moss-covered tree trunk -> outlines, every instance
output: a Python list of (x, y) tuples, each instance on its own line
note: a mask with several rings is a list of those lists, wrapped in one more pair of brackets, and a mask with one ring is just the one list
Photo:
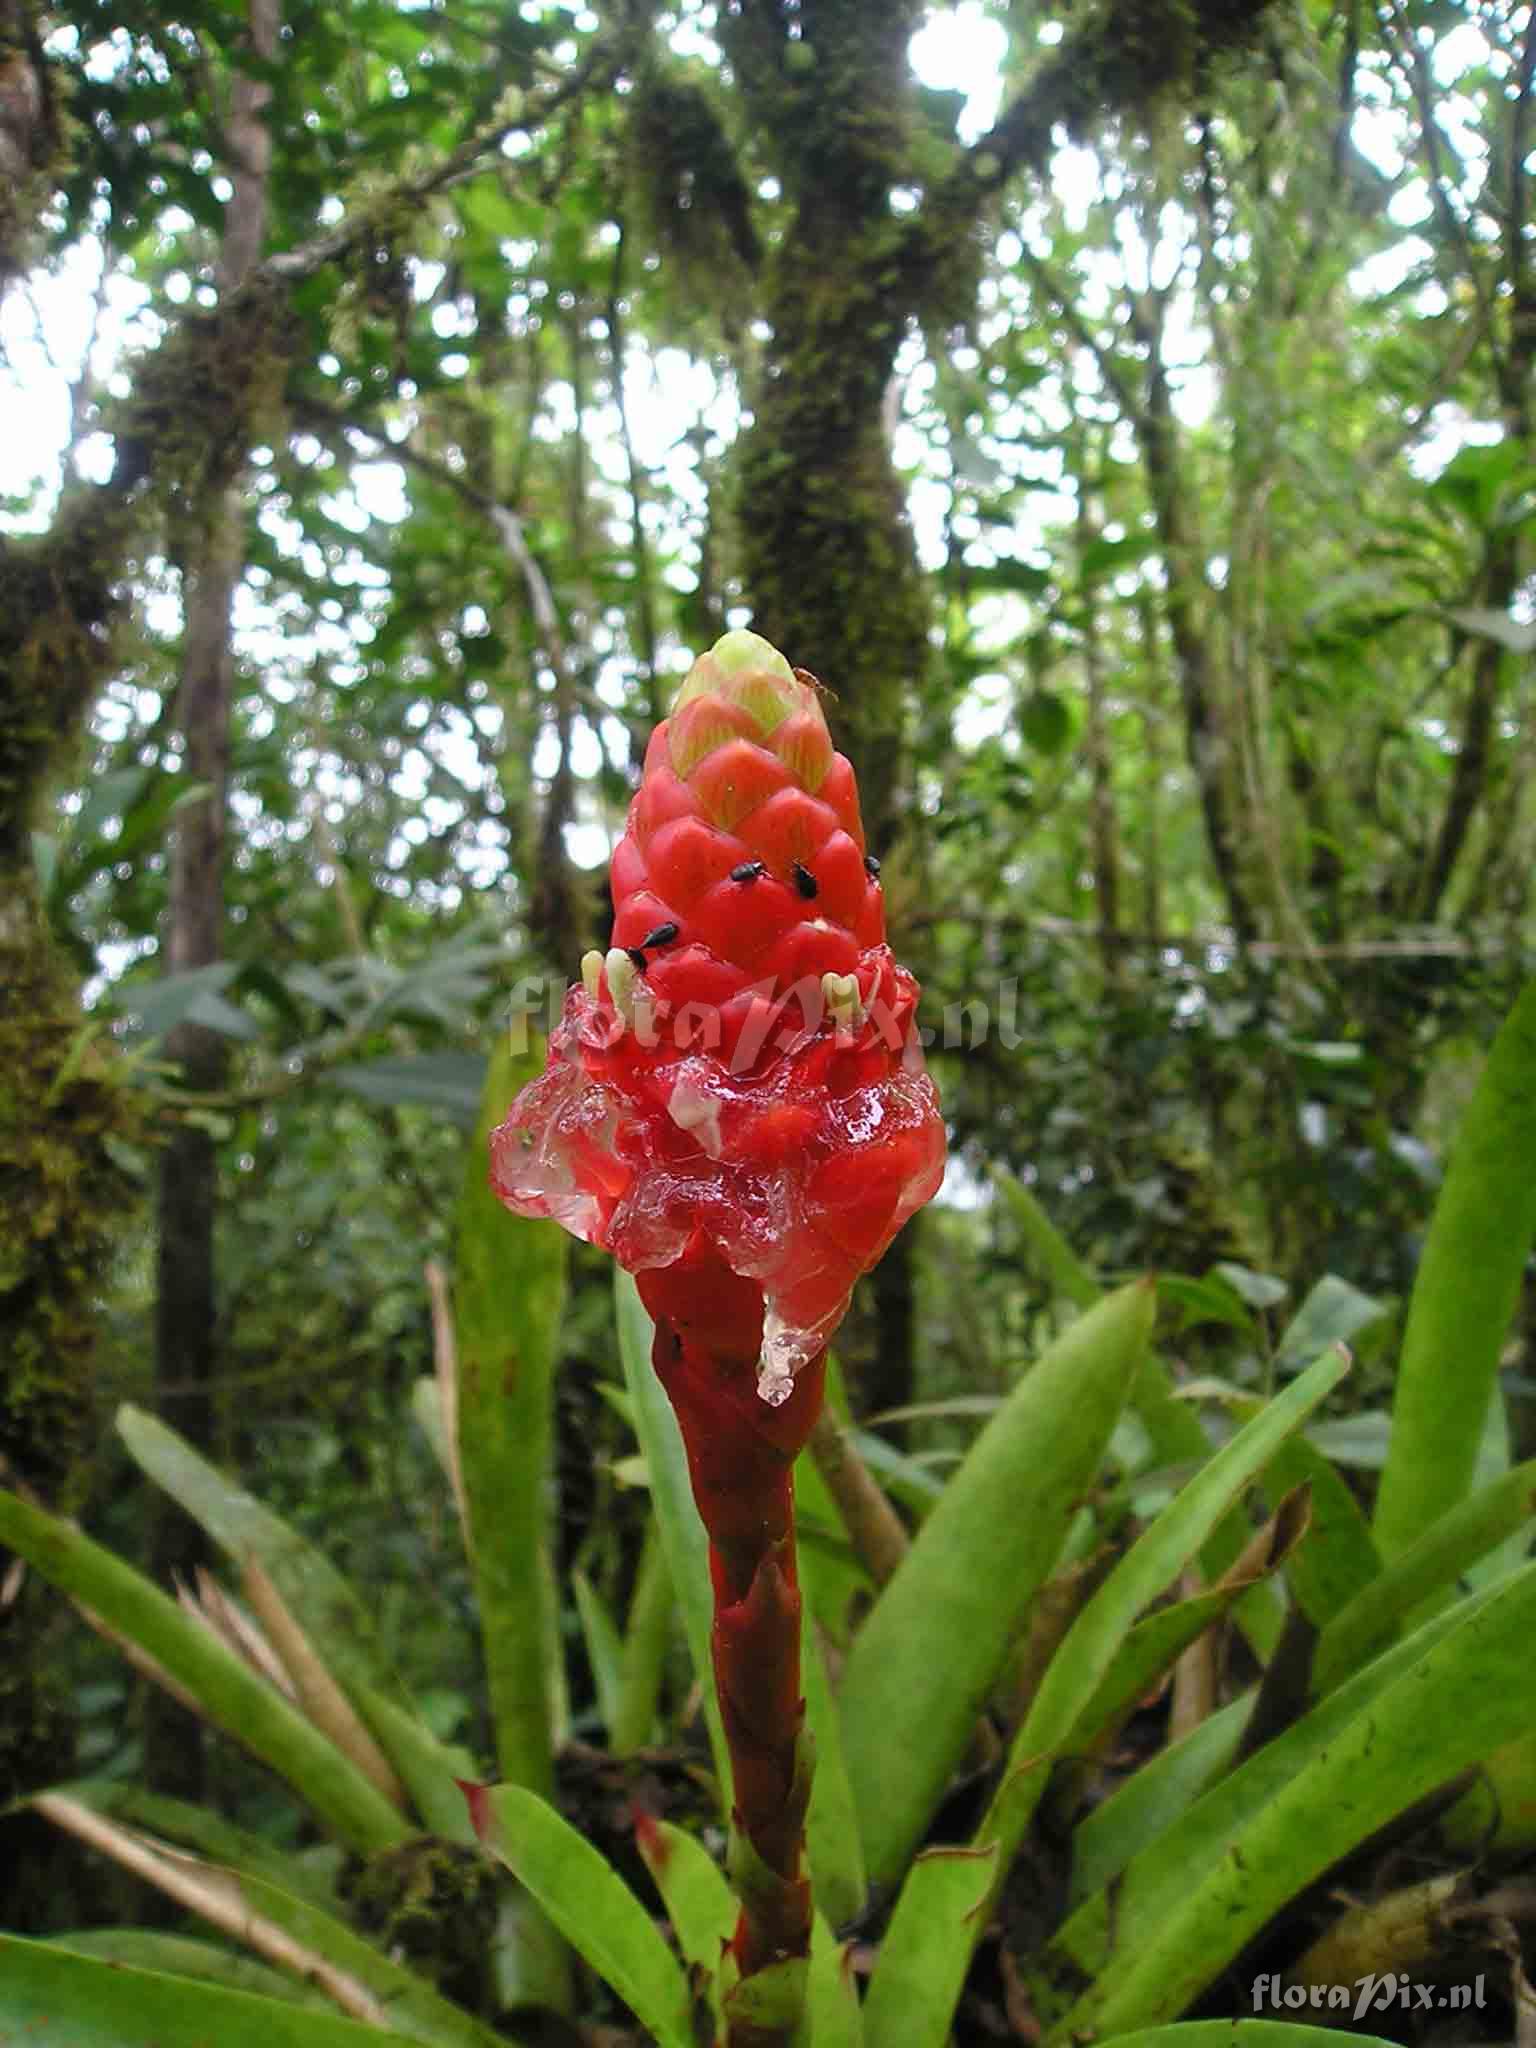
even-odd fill
[[(112, 609), (105, 584), (95, 571), (98, 545), (111, 539), (94, 506), (75, 500), (60, 519), (51, 543), (0, 540), (0, 1481), (67, 1508), (77, 1503), (92, 1420), (92, 1367), (97, 1306), (120, 1231), (135, 1209), (136, 1184), (122, 1164), (141, 1127), (131, 1098), (116, 1084), (111, 1057), (90, 1035), (81, 1016), (77, 976), (53, 941), (34, 868), (32, 842), (44, 795), (68, 761), (78, 718), (97, 681)], [(39, 1645), (55, 1603), (44, 1587), (23, 1582), (14, 1598), (0, 1601), (0, 1810), (15, 1796), (70, 1772), (71, 1746), (69, 1704), (48, 1676)], [(37, 1903), (36, 1845), (27, 1843), (28, 1820), (0, 1821), (0, 1924), (25, 1928)], [(0, 1554), (0, 1586), (7, 1582), (9, 1561)]]
[(756, 626), (794, 658), (814, 665), (836, 693), (831, 717), (859, 772), (866, 825), (877, 852), (895, 837), (903, 791), (902, 757), (909, 710), (921, 689), (927, 661), (928, 607), (891, 451), (886, 415), (886, 388), (915, 306), (898, 258), (904, 225), (892, 211), (892, 191), (912, 177), (914, 86), (906, 51), (922, 10), (905, 0), (811, 1), (795, 11), (748, 5), (721, 26), (760, 137), (774, 151), (776, 172), (794, 207), (793, 227), (766, 256), (760, 308), (771, 330), (752, 402), (754, 422), (744, 439), (737, 511), (746, 584)]
[[(811, 2), (795, 11), (749, 5), (722, 22), (722, 35), (743, 88), (756, 134), (773, 149), (776, 173), (794, 208), (794, 228), (765, 256), (760, 305), (771, 331), (751, 400), (754, 423), (744, 438), (736, 508), (741, 555), (754, 626), (797, 660), (815, 668), (835, 694), (828, 711), (840, 742), (856, 763), (869, 844), (883, 856), (896, 840), (906, 788), (906, 734), (927, 666), (929, 609), (891, 450), (885, 402), (895, 359), (914, 310), (896, 258), (902, 226), (891, 205), (892, 190), (910, 177), (914, 88), (906, 51), (922, 11), (908, 0)], [(911, 1398), (910, 1244), (903, 1237), (886, 1256), (897, 1267), (871, 1301), (876, 1327), (859, 1374), (861, 1404), (884, 1408)]]
[[(77, 488), (67, 494), (48, 540), (0, 538), (0, 1481), (67, 1508), (77, 1503), (90, 1428), (96, 1305), (123, 1221), (133, 1212), (135, 1187), (118, 1148), (138, 1135), (138, 1118), (83, 1024), (76, 975), (53, 941), (35, 870), (32, 838), (46, 793), (63, 770), (110, 644), (111, 598), (101, 559), (114, 560), (123, 544), (124, 514)], [(27, 271), (61, 151), (61, 123), (34, 13), (25, 0), (0, 0), (0, 293)], [(42, 1634), (57, 1603), (40, 1583), (15, 1579), (0, 1553), (0, 1807), (69, 1771), (73, 1752), (71, 1704), (46, 1669)], [(48, 1851), (41, 1824), (24, 1815), (0, 1821), (0, 1925), (22, 1929), (34, 1924)]]

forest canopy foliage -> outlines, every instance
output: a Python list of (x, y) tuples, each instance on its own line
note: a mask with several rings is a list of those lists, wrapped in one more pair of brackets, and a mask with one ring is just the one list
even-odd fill
[[(1246, 1384), (1269, 1385), (1277, 1333), (1322, 1283), (1368, 1337), (1346, 1418), (1364, 1471), (1379, 1454), (1389, 1328), (1479, 1053), (1531, 968), (1536, 857), (1534, 10), (1503, 0), (1136, 0), (1129, 6), (887, 0), (196, 0), (0, 2), (0, 1457), (55, 1507), (98, 1498), (130, 1548), (145, 1542), (104, 1429), (118, 1399), (141, 1401), (335, 1541), (454, 1731), (471, 1713), (463, 1563), (448, 1562), (399, 1405), (434, 1356), (427, 1260), (446, 1257), (492, 1042), (550, 1021), (584, 950), (607, 939), (603, 876), (652, 730), (695, 652), (749, 624), (823, 679), (837, 742), (856, 762), (894, 933), (925, 988), (922, 1012), (957, 1159), (947, 1196), (862, 1288), (841, 1348), (856, 1407), (961, 1401), (894, 1434), (943, 1469), (966, 1399), (999, 1394), (1053, 1318), (1054, 1286), (993, 1177), (1014, 1176), (1097, 1272), (1181, 1275), (1185, 1356), (1238, 1332)], [(557, 1438), (561, 1557), (608, 1595), (633, 1569), (623, 1430), (591, 1388), (610, 1341), (606, 1290), (583, 1253), (573, 1262)], [(61, 1687), (0, 1701), (0, 1780), (31, 1785), (65, 1715)], [(150, 1717), (150, 1772), (166, 1790), (201, 1770), (182, 1729)], [(201, 1539), (162, 1519), (147, 1542), (161, 1576), (201, 1563)], [(4, 1626), (53, 1640), (30, 1591)], [(1517, 1441), (1530, 1385), (1510, 1376)]]

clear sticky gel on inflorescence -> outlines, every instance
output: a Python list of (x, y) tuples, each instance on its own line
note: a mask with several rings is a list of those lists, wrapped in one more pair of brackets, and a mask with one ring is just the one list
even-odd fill
[(797, 1373), (823, 1349), (845, 1310), (854, 1280), (904, 1220), (930, 1196), (942, 1166), (942, 1126), (936, 1124), (932, 1083), (904, 1046), (889, 1047), (873, 1026), (860, 1043), (826, 1019), (815, 1031), (801, 1027), (765, 1070), (740, 1075), (716, 1054), (642, 1042), (606, 1005), (579, 986), (571, 989), (545, 1072), (493, 1138), (493, 1183), (504, 1200), (524, 1213), (550, 1216), (636, 1272), (673, 1264), (702, 1233), (732, 1270), (759, 1283), (765, 1306), (757, 1390), (771, 1406), (787, 1400)]

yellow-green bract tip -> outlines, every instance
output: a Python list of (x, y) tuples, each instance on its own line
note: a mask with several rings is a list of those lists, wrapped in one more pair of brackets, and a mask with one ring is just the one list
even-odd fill
[(783, 654), (762, 636), (747, 630), (735, 630), (723, 635), (710, 651), (710, 657), (726, 674), (749, 668), (769, 671), (789, 680), (793, 679), (793, 670)]
[(763, 637), (742, 629), (723, 635), (712, 649), (696, 658), (673, 703), (673, 719), (699, 698), (714, 698), (746, 713), (764, 738), (782, 725), (806, 694), (806, 686), (800, 683), (786, 658)]

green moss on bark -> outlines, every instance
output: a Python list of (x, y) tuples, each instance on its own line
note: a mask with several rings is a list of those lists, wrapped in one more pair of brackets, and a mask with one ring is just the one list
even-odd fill
[(120, 1148), (142, 1137), (141, 1113), (115, 1080), (108, 1057), (93, 1047), (81, 1022), (75, 985), (46, 935), (30, 878), (0, 874), (0, 1086), (0, 1453), (12, 1475), (66, 1506), (75, 1492), (75, 1469), (91, 1415), (91, 1363), (99, 1301), (111, 1256), (138, 1191)]
[(798, 661), (812, 666), (834, 693), (834, 723), (859, 772), (867, 826), (882, 850), (895, 832), (905, 726), (926, 658), (928, 608), (883, 419), (886, 387), (915, 306), (901, 254), (906, 230), (891, 207), (892, 191), (912, 179), (917, 123), (906, 46), (917, 17), (911, 5), (805, 10), (801, 40), (771, 40), (746, 12), (721, 31), (751, 100), (755, 130), (773, 138), (776, 170), (796, 208), (795, 226), (774, 251), (763, 283), (770, 336), (752, 401), (755, 421), (742, 446), (735, 497), (741, 568), (757, 627)]
[(76, 979), (52, 943), (32, 872), (30, 836), (46, 800), (70, 766), (86, 710), (112, 665), (118, 584), (134, 553), (206, 504), (208, 489), (231, 480), (282, 392), (287, 301), (277, 288), (240, 295), (213, 315), (191, 315), (160, 349), (140, 359), (133, 396), (109, 418), (119, 459), (110, 485), (69, 487), (54, 526), (42, 537), (0, 538), (0, 1452), (23, 1479), (53, 1499), (67, 1499), (88, 1416), (92, 1336), (107, 1267), (137, 1188), (120, 1149), (144, 1136), (140, 1110), (116, 1080), (109, 1052), (93, 1043), (80, 1014)]
[(499, 1885), (494, 1869), (479, 1852), (433, 1835), (421, 1835), (357, 1864), (343, 1878), (342, 1891), (362, 1927), (388, 1952), (402, 1955), (445, 1994), (475, 2012), (485, 2009), (491, 1950), (499, 1906)]

